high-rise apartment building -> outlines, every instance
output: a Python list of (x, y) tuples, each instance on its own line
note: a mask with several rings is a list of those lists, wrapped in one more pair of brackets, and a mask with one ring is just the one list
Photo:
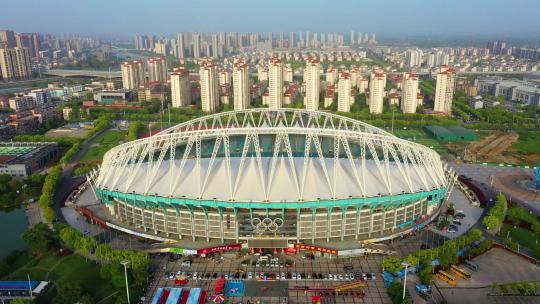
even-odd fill
[(269, 60), (268, 69), (268, 75), (269, 83), (268, 87), (269, 93), (269, 109), (278, 109), (283, 107), (283, 98), (284, 90), (283, 92), (284, 70), (284, 63), (278, 58), (274, 57)]
[(370, 76), (369, 91), (368, 101), (370, 112), (374, 114), (379, 114), (383, 112), (384, 89), (386, 82), (386, 74), (383, 70), (379, 69), (373, 69)]
[(212, 49), (212, 56), (213, 58), (217, 58), (221, 56), (220, 55), (218, 43), (218, 36), (217, 34), (213, 34), (212, 37), (212, 45), (211, 43)]
[(14, 32), (10, 30), (4, 30), (0, 31), (0, 48), (11, 48), (16, 47), (16, 41)]
[(417, 102), (419, 90), (418, 89), (418, 83), (419, 79), (418, 75), (413, 74), (409, 72), (404, 72), (402, 79), (402, 87), (401, 106), (403, 113), (415, 113), (418, 105), (418, 102)]
[(170, 74), (170, 80), (172, 103), (172, 107), (180, 107), (189, 106), (191, 103), (191, 89), (189, 79), (189, 72), (187, 68), (183, 67), (179, 67), (174, 69)]
[(122, 63), (121, 69), (123, 88), (129, 90), (138, 89), (138, 87), (146, 82), (145, 77), (144, 62), (140, 60), (136, 60), (132, 61), (127, 61)]
[(338, 77), (338, 72), (337, 68), (331, 65), (329, 66), (328, 67), (326, 73), (326, 81), (330, 83), (328, 84), (333, 84), (337, 81)]
[(179, 33), (177, 39), (177, 54), (178, 58), (182, 59), (185, 55), (184, 51), (185, 47), (184, 42), (184, 37), (183, 33)]
[(340, 112), (350, 112), (350, 107), (352, 103), (350, 99), (354, 100), (354, 99), (351, 93), (352, 88), (352, 84), (351, 80), (350, 73), (346, 71), (342, 71), (344, 72), (339, 73), (338, 88), (338, 105), (337, 110)]
[(200, 34), (196, 33), (192, 35), (193, 51), (193, 57), (196, 58), (200, 58), (201, 56), (201, 39)]
[(304, 103), (306, 109), (314, 111), (318, 110), (319, 106), (320, 86), (320, 69), (321, 63), (316, 59), (308, 58), (306, 64), (304, 72), (304, 79), (306, 87), (305, 98)]
[(40, 46), (40, 38), (39, 34), (35, 33), (18, 33), (15, 35), (16, 45), (18, 47), (23, 48), (28, 48), (30, 53), (31, 58), (39, 58)]
[(218, 66), (211, 61), (205, 60), (200, 63), (200, 68), (199, 72), (200, 76), (201, 100), (201, 107), (203, 111), (208, 112), (215, 112), (219, 104), (219, 98), (218, 71)]
[(0, 77), (7, 81), (28, 79), (32, 76), (32, 72), (30, 60), (30, 54), (28, 48), (23, 48), (15, 47), (13, 48), (0, 49)]
[(148, 73), (149, 77), (149, 82), (165, 82), (167, 79), (167, 65), (166, 58), (164, 57), (153, 57), (148, 59), (147, 64)]
[(234, 109), (237, 110), (242, 110), (247, 109), (250, 103), (251, 99), (250, 90), (249, 67), (250, 66), (242, 61), (239, 61), (234, 64), (233, 69), (233, 87)]
[(295, 34), (294, 32), (290, 32), (289, 35), (289, 46), (290, 48), (294, 48), (296, 46), (295, 41)]
[(422, 65), (423, 59), (423, 54), (422, 50), (416, 49), (408, 49), (406, 53), (407, 66), (410, 68), (414, 67), (418, 67)]
[(444, 113), (448, 115), (452, 113), (452, 104), (454, 92), (455, 76), (455, 70), (446, 65), (442, 65), (437, 71), (436, 80), (436, 85), (434, 105), (434, 111)]
[(167, 56), (169, 52), (169, 49), (167, 44), (163, 41), (159, 41), (155, 43), (155, 46), (153, 51), (158, 54), (163, 56)]

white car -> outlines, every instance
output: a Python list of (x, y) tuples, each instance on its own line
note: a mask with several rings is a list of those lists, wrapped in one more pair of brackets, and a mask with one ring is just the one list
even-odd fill
[(253, 273), (251, 272), (249, 272), (247, 276), (248, 279), (252, 279), (253, 277)]
[(194, 272), (193, 275), (193, 280), (198, 280), (198, 272)]
[(344, 275), (345, 280), (349, 281), (350, 280), (349, 275), (350, 274), (345, 274), (345, 277)]
[(292, 279), (295, 280), (297, 279), (297, 277), (296, 273), (293, 272), (292, 275)]
[(224, 278), (228, 280), (229, 278), (229, 274), (225, 274)]
[(344, 278), (345, 277), (341, 274), (339, 274), (339, 280), (343, 280)]

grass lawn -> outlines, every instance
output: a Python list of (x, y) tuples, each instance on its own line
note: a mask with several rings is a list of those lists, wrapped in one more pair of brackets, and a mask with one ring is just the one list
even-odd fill
[(521, 152), (526, 152), (540, 154), (540, 131), (523, 131), (519, 133), (519, 139), (512, 147)]
[[(21, 266), (16, 270), (1, 280), (27, 280), (27, 273), (32, 280), (46, 280), (46, 276), (49, 270), (54, 267), (47, 279), (58, 285), (68, 282), (74, 282), (78, 283), (93, 296), (96, 302), (117, 291), (107, 280), (103, 280), (99, 275), (100, 269), (96, 264), (90, 261), (86, 262), (84, 258), (75, 254), (64, 257), (57, 257), (52, 253), (48, 253), (40, 257), (33, 257), (29, 256), (25, 253), (20, 255), (15, 263)], [(55, 296), (56, 290), (51, 288), (37, 303), (50, 303), (50, 299)]]
[(81, 159), (81, 161), (93, 161), (100, 160), (106, 152), (115, 146), (117, 146), (121, 141), (125, 140), (126, 131), (118, 130), (110, 130), (101, 135), (97, 143), (98, 145), (93, 147), (86, 152)]
[(405, 130), (401, 129), (394, 129), (394, 135), (400, 138), (412, 141), (421, 144), (430, 148), (434, 150), (438, 153), (442, 155), (448, 155), (448, 149), (440, 142), (432, 138), (421, 129), (409, 129)]
[[(533, 251), (538, 258), (540, 255), (540, 241), (536, 235), (532, 232), (526, 229), (518, 227), (514, 228), (513, 226), (508, 225), (504, 225), (499, 234), (502, 238), (506, 238), (507, 235), (510, 237), (511, 241), (516, 242), (521, 246), (525, 247)], [(509, 235), (508, 232), (508, 231), (510, 231)]]

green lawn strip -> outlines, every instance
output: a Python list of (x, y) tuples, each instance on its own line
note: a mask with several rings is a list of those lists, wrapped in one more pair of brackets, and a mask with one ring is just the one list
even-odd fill
[(528, 132), (524, 131), (519, 133), (519, 137), (518, 141), (512, 147), (521, 152), (535, 153), (540, 154), (540, 131), (534, 131)]
[(49, 280), (59, 285), (69, 282), (74, 282), (78, 283), (82, 286), (98, 301), (116, 291), (112, 285), (107, 280), (103, 280), (100, 276), (100, 267), (91, 261), (86, 262), (85, 258), (75, 254), (65, 257), (56, 257), (52, 252), (39, 257), (31, 258), (31, 262), (27, 263), (3, 279), (6, 280), (26, 280), (28, 274), (32, 280), (45, 280), (47, 274), (54, 265), (61, 261), (49, 274)]
[[(538, 237), (532, 232), (526, 229), (519, 227), (515, 228), (509, 225), (504, 225), (499, 235), (504, 238), (509, 235), (511, 241), (518, 243), (519, 245), (527, 248), (535, 252), (537, 255), (540, 254), (540, 242), (537, 243)], [(511, 233), (508, 234), (508, 231)]]
[(89, 161), (100, 160), (106, 152), (117, 145), (123, 140), (125, 139), (126, 132), (121, 130), (109, 130), (102, 135), (97, 142), (97, 145), (92, 147), (82, 156), (81, 161)]

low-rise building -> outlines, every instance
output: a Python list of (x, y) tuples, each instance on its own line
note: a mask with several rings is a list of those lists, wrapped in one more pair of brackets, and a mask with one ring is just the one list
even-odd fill
[(45, 167), (46, 165), (60, 156), (58, 144), (53, 142), (0, 142), (0, 174), (7, 174), (16, 178), (23, 178), (28, 176)]

